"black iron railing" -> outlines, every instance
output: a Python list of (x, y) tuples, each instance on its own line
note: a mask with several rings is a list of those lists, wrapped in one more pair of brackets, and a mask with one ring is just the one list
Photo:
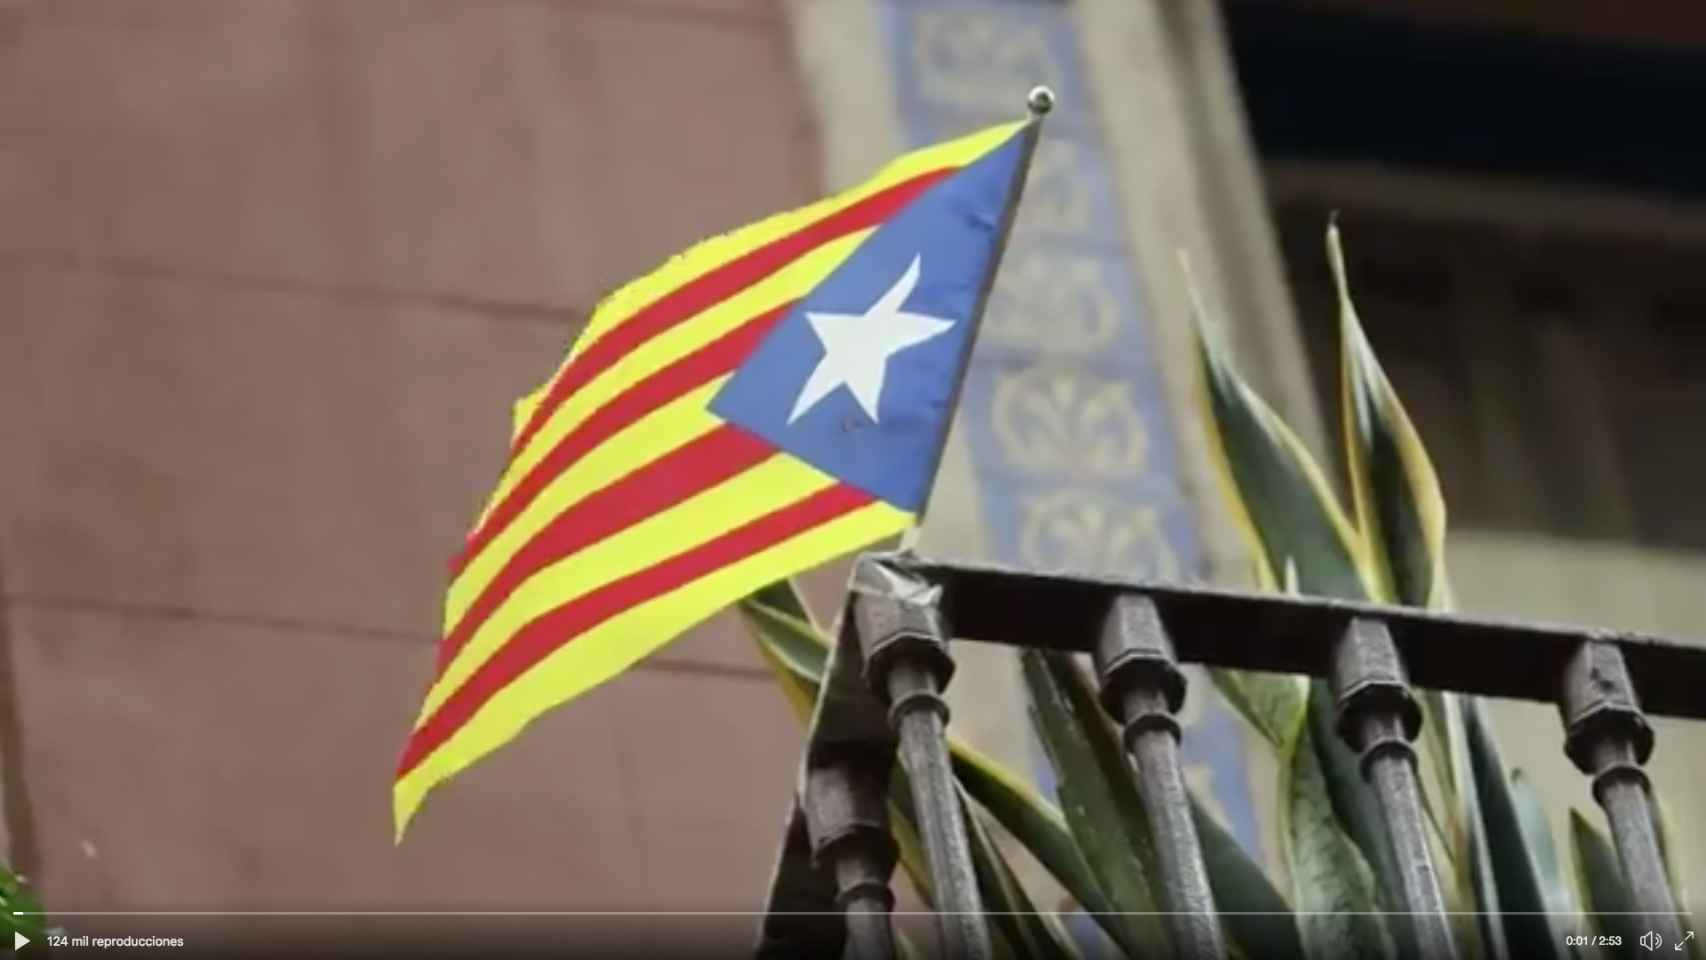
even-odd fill
[(1176, 955), (1195, 959), (1227, 956), (1185, 790), (1176, 717), (1187, 690), (1181, 662), (1326, 677), (1337, 700), (1340, 735), (1362, 755), (1362, 771), (1379, 801), (1403, 884), (1397, 893), (1422, 958), (1443, 960), (1457, 955), (1427, 840), (1414, 748), (1422, 717), (1410, 686), (1557, 703), (1563, 718), (1565, 753), (1592, 780), (1594, 794), (1607, 815), (1642, 925), (1674, 944), (1682, 939), (1642, 768), (1654, 744), (1644, 712), (1706, 720), (1706, 650), (1633, 634), (1469, 619), (1402, 608), (1107, 579), (1054, 576), (931, 562), (906, 554), (866, 554), (857, 564), (813, 721), (760, 936), (759, 957), (806, 956), (886, 960), (894, 955), (889, 880), (897, 859), (884, 804), (890, 770), (897, 759), (906, 773), (929, 867), (943, 953), (960, 959), (992, 957), (946, 739), (947, 710), (941, 696), (953, 672), (949, 637), (1092, 654), (1104, 709), (1121, 724), (1159, 857), (1160, 885)]

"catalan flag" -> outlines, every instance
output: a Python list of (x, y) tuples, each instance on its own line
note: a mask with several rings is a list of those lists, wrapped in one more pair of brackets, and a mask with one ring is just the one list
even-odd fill
[(392, 791), (398, 839), (428, 791), (517, 735), (533, 718), (610, 678), (719, 610), (767, 584), (904, 531), (924, 510), (977, 327), (1036, 140), (1036, 119), (992, 128), (903, 156), (867, 182), (842, 194), (702, 242), (600, 302), (568, 356), (545, 385), (518, 403), (506, 469), (453, 566), (435, 677), (400, 760)]

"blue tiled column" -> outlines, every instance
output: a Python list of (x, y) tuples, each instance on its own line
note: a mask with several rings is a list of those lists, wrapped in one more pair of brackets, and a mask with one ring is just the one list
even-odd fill
[[(1020, 116), (1029, 87), (1044, 82), (1055, 89), (1059, 105), (1048, 119), (967, 381), (957, 426), (971, 457), (989, 559), (1028, 567), (1178, 579), (1201, 577), (1203, 564), (1198, 518), (1182, 490), (1174, 423), (1154, 360), (1153, 336), (1097, 118), (1096, 90), (1088, 89), (1070, 5), (1043, 0), (876, 0), (903, 135), (914, 147)], [(1192, 779), (1211, 792), (1230, 828), (1256, 857), (1262, 854), (1241, 727), (1202, 680), (1195, 681), (1184, 744)]]

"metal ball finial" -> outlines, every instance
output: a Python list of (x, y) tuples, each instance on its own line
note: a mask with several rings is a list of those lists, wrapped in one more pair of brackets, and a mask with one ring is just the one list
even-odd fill
[(1056, 100), (1054, 92), (1047, 85), (1038, 85), (1030, 91), (1027, 100), (1028, 109), (1032, 115), (1039, 118), (1049, 113), (1054, 107)]

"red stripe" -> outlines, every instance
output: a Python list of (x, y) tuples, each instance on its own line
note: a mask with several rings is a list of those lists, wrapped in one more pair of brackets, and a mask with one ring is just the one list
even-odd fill
[(887, 220), (924, 190), (959, 168), (945, 168), (926, 172), (896, 184), (694, 278), (637, 311), (572, 360), (512, 444), (511, 456), (524, 447), (545, 421), (570, 395), (629, 351), (680, 322), (754, 284), (805, 253), (835, 239)]
[(452, 575), (460, 575), (477, 554), (499, 535), (548, 485), (588, 452), (629, 424), (739, 366), (793, 304), (785, 304), (751, 319), (714, 341), (656, 371), (619, 394), (570, 431), (516, 485), (491, 512), (452, 562)]
[(796, 535), (873, 502), (870, 495), (849, 486), (836, 484), (654, 565), (571, 600), (526, 625), (488, 659), (412, 735), (400, 761), (397, 778), (405, 776), (448, 739), (501, 690), (558, 649), (609, 618)]
[(569, 555), (738, 474), (775, 454), (777, 448), (756, 436), (725, 424), (650, 462), (570, 506), (506, 560), (502, 568), (474, 600), (439, 646), (438, 668), (441, 673), (470, 638), (512, 592), (535, 573)]

